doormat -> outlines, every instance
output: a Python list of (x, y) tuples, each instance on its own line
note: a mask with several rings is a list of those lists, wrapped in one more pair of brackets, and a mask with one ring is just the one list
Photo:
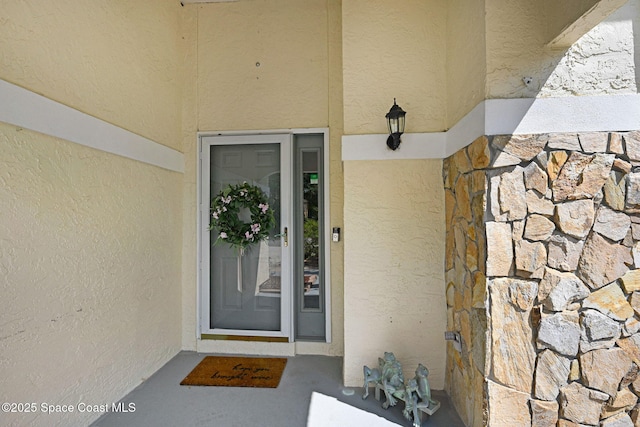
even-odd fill
[(208, 386), (249, 387), (272, 388), (278, 387), (283, 372), (287, 362), (287, 358), (259, 358), (206, 356), (179, 385)]

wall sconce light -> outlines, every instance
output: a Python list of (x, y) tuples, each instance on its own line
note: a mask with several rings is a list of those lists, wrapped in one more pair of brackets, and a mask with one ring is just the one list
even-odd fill
[(386, 115), (387, 122), (390, 135), (387, 140), (387, 146), (392, 150), (396, 150), (399, 146), (401, 142), (400, 138), (405, 128), (405, 118), (406, 112), (402, 110), (402, 108), (396, 104), (396, 100), (394, 97), (394, 104)]

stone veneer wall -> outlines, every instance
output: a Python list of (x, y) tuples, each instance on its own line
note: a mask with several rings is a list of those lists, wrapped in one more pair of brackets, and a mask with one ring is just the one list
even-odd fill
[[(444, 162), (447, 215), (447, 279), (448, 329), (462, 332), (462, 353), (455, 351), (450, 343), (447, 349), (447, 388), (456, 408), (468, 425), (510, 426), (640, 426), (640, 375), (640, 131), (628, 132), (532, 135), (482, 137)], [(485, 384), (479, 388), (480, 374)]]
[(469, 426), (485, 425), (483, 412), (486, 396), (484, 383), (485, 371), (485, 354), (487, 323), (485, 307), (486, 281), (486, 253), (484, 212), (486, 188), (485, 168), (489, 166), (489, 158), (482, 147), (488, 147), (487, 137), (482, 137), (466, 148), (443, 161), (446, 214), (446, 246), (445, 271), (447, 311), (447, 330), (461, 332), (461, 352), (456, 351), (450, 340), (447, 345), (445, 387), (463, 421)]

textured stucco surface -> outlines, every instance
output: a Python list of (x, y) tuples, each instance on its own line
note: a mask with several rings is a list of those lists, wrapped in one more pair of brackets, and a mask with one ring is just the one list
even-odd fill
[[(487, 76), (486, 99), (546, 96), (592, 95), (633, 93), (637, 91), (634, 60), (634, 36), (630, 30), (634, 22), (637, 29), (640, 4), (639, 0), (632, 0), (586, 34), (567, 50), (551, 50), (544, 46), (548, 42), (547, 23), (548, 17), (542, 9), (542, 4), (533, 7), (531, 2), (520, 1), (494, 0), (487, 3), (486, 23), (487, 51)], [(532, 82), (527, 86), (523, 81), (523, 77), (532, 77)]]
[(586, 34), (566, 52), (541, 89), (540, 96), (591, 95), (633, 93), (637, 93), (636, 74), (636, 65), (634, 55), (636, 50), (633, 31), (633, 25), (637, 27), (640, 23), (640, 1), (630, 1), (600, 24)]
[(406, 378), (411, 378), (418, 363), (422, 363), (429, 368), (430, 385), (436, 390), (444, 387), (445, 361), (445, 343), (443, 334), (446, 324), (446, 311), (444, 277), (444, 243), (445, 237), (444, 196), (441, 178), (442, 162), (438, 160), (409, 160), (405, 161), (345, 161), (345, 275), (345, 338), (344, 375), (346, 385), (356, 386), (362, 384), (362, 365), (377, 366), (377, 359), (386, 351), (392, 351), (403, 365)]
[(484, 100), (486, 71), (485, 2), (474, 0), (455, 0), (447, 2), (446, 52), (447, 78), (446, 84), (447, 92), (447, 117), (446, 128), (450, 128), (455, 124), (478, 104)]
[[(635, 67), (638, 55), (632, 30), (633, 20), (638, 27), (639, 0), (632, 0), (584, 36), (568, 50), (553, 50), (546, 47), (552, 33), (557, 33), (592, 6), (594, 0), (574, 0), (570, 2), (538, 2), (502, 0), (480, 1), (459, 0), (446, 2), (432, 2), (402, 1), (402, 7), (382, 1), (347, 0), (342, 5), (343, 20), (344, 102), (345, 134), (385, 133), (387, 124), (382, 119), (395, 97), (407, 112), (407, 132), (427, 132), (449, 129), (484, 99), (632, 93), (637, 91)], [(527, 85), (523, 80), (526, 76), (532, 79)]]
[(610, 15), (628, 2), (628, 0), (573, 0), (565, 2), (554, 2), (547, 0), (545, 4), (546, 15), (550, 18), (548, 21), (548, 37), (550, 41), (547, 46), (552, 49), (562, 49), (567, 48), (572, 45), (587, 32), (606, 19)]
[(553, 39), (572, 23), (596, 4), (600, 0), (565, 0), (561, 1), (553, 0), (544, 0), (543, 4), (545, 15), (547, 19), (546, 33), (548, 42)]
[(18, 2), (2, 0), (0, 4), (0, 78), (165, 145), (180, 150), (179, 126), (180, 96), (178, 81), (178, 46), (179, 2), (171, 0), (143, 0), (132, 2), (89, 2), (81, 3), (71, 0), (47, 1), (27, 0)]
[(384, 0), (343, 0), (342, 5), (343, 20), (344, 110), (345, 134), (361, 134), (384, 133), (388, 130), (384, 117), (393, 103), (394, 96), (407, 114), (406, 132), (440, 131), (444, 129), (446, 117), (446, 18), (447, 10), (445, 2), (438, 0), (403, 0), (399, 2), (391, 2)]
[[(95, 404), (116, 401), (174, 356), (180, 350), (180, 233), (175, 233), (180, 227), (181, 174), (172, 172), (0, 123), (0, 203), (1, 209), (0, 234), (0, 326), (0, 375), (3, 379), (0, 399), (4, 402), (28, 402), (76, 405), (81, 402)], [(101, 414), (83, 413), (49, 415), (39, 412), (35, 414), (0, 414), (0, 425), (84, 425)]]
[[(534, 97), (561, 57), (561, 52), (554, 53), (545, 51), (544, 46), (547, 41), (545, 17), (541, 10), (542, 4), (538, 5), (523, 1), (494, 0), (487, 4), (486, 16), (487, 76), (486, 98), (505, 98)], [(533, 84), (528, 88), (521, 79), (526, 76), (534, 78)]]
[[(180, 350), (182, 187), (182, 174), (173, 172), (4, 124), (0, 124), (0, 320), (0, 375), (3, 379), (1, 401), (61, 404), (101, 404), (116, 401), (150, 375)], [(0, 78), (167, 146), (180, 149), (180, 101), (178, 42), (179, 3), (171, 0), (155, 1), (84, 3), (66, 1), (0, 1)], [(1, 425), (86, 425), (101, 413), (75, 413), (71, 414), (0, 416)]]
[(290, 0), (259, 0), (248, 2), (235, 2), (194, 6), (198, 8), (198, 125), (201, 130), (240, 130), (327, 126), (328, 81), (327, 54), (327, 0), (294, 1)]
[[(197, 198), (196, 194), (197, 131), (224, 131), (330, 127), (330, 150), (329, 157), (331, 189), (330, 202), (331, 217), (329, 226), (342, 227), (342, 166), (340, 156), (342, 129), (342, 67), (340, 2), (336, 0), (301, 2), (293, 0), (262, 1), (196, 5), (185, 5), (181, 29), (185, 44), (185, 59), (190, 63), (184, 67), (185, 80), (183, 106), (183, 143), (185, 154), (184, 213), (183, 334), (183, 348), (188, 349), (205, 349), (210, 352), (218, 348), (247, 352), (245, 347), (222, 343), (223, 347), (213, 342), (197, 342), (196, 321), (197, 264), (196, 239)], [(338, 355), (343, 354), (343, 242), (331, 243), (332, 339), (331, 344), (297, 343), (295, 352)], [(269, 346), (253, 346), (252, 353), (269, 353)], [(291, 352), (288, 344), (278, 351)]]
[(182, 275), (182, 350), (196, 350), (197, 324), (197, 261), (198, 257), (197, 246), (197, 166), (198, 157), (197, 144), (197, 13), (197, 7), (183, 7), (181, 18), (181, 38), (183, 42), (183, 55), (184, 61), (182, 71), (183, 76), (182, 121), (182, 145), (185, 158), (185, 171), (183, 175)]
[[(342, 53), (342, 30), (341, 7), (342, 0), (328, 0), (328, 46), (329, 98), (328, 109), (329, 131), (330, 213), (331, 218), (329, 223), (331, 227), (343, 227), (344, 221), (344, 185), (343, 168), (341, 156), (341, 138), (343, 134), (343, 95), (342, 72), (343, 68)], [(330, 243), (331, 259), (332, 342), (328, 347), (328, 355), (344, 355), (344, 350), (344, 240)], [(300, 343), (296, 350), (301, 353), (325, 354), (318, 349), (319, 344), (313, 343), (304, 344)]]

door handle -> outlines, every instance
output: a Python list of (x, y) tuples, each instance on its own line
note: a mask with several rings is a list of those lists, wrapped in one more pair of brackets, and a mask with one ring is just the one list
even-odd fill
[(284, 227), (284, 231), (282, 235), (284, 240), (284, 242), (283, 242), (285, 247), (288, 247), (289, 242), (288, 235), (288, 227)]

